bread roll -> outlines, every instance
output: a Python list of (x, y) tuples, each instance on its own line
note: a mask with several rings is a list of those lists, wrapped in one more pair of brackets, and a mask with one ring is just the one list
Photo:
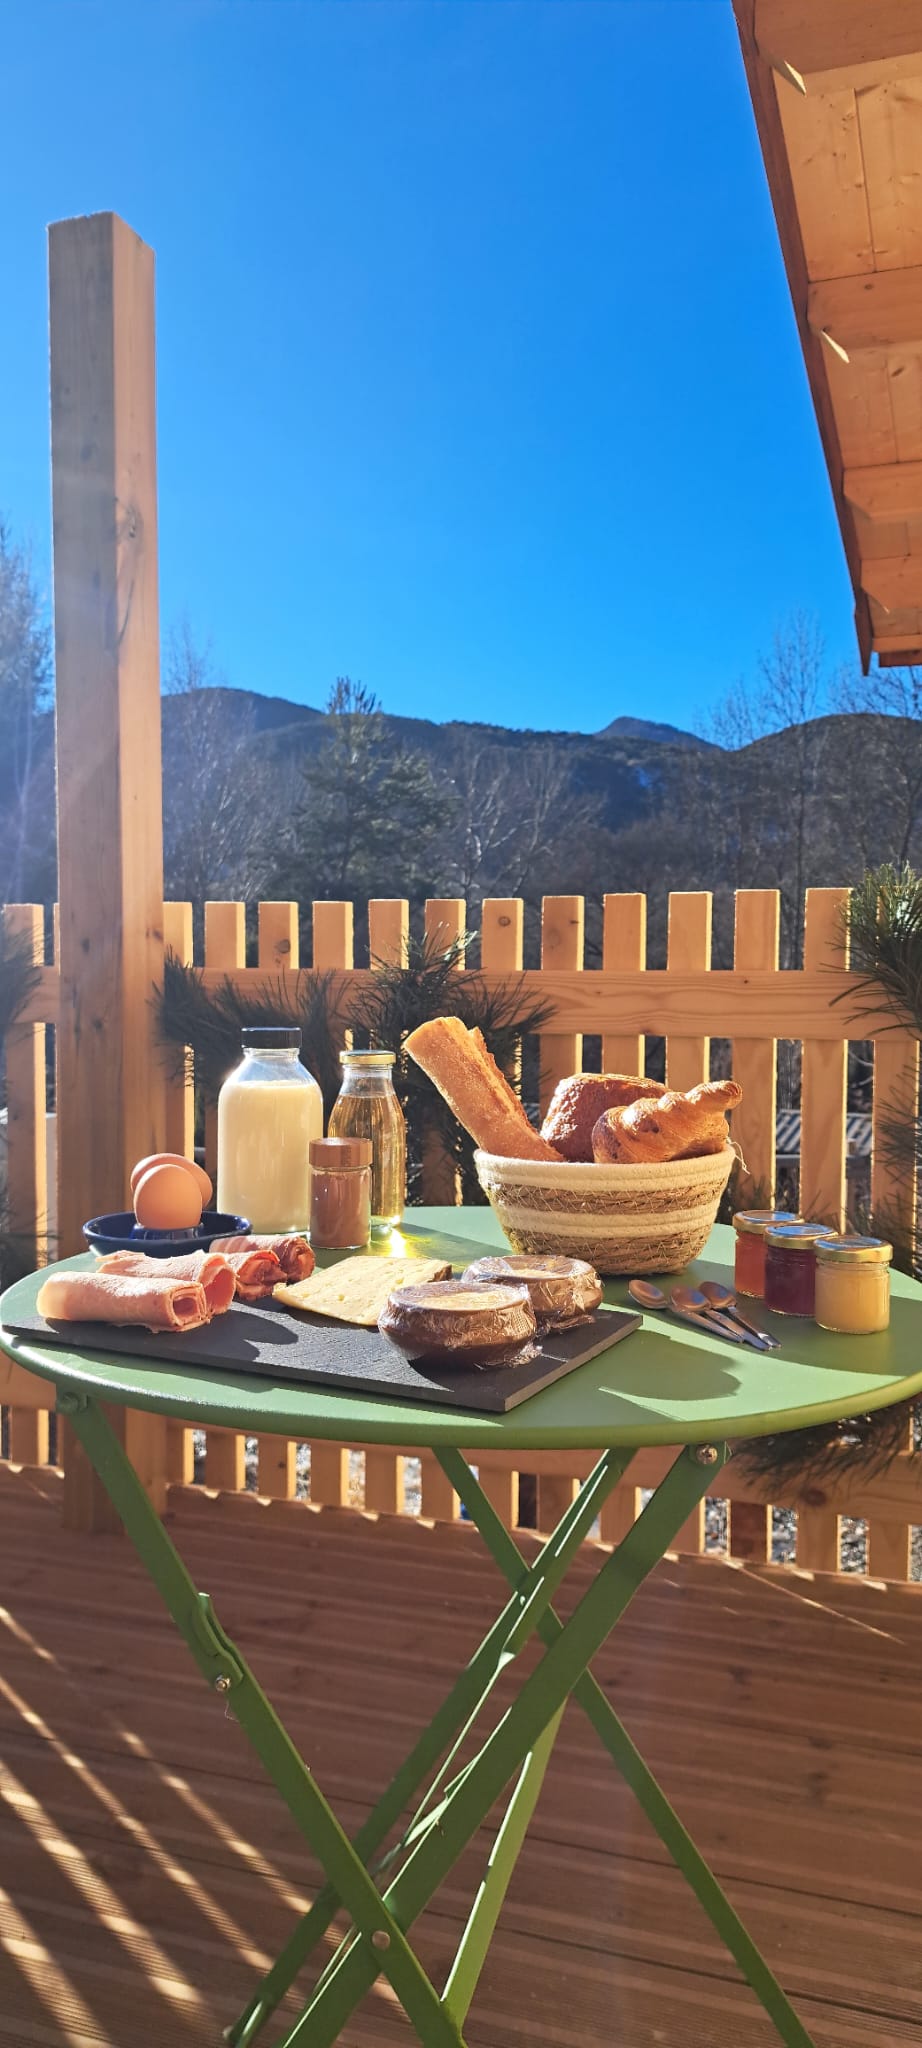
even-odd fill
[(660, 1097), (664, 1091), (662, 1084), (645, 1077), (614, 1074), (581, 1074), (570, 1076), (558, 1082), (541, 1127), (541, 1134), (557, 1151), (563, 1159), (573, 1162), (589, 1162), (593, 1159), (592, 1134), (595, 1124), (607, 1109), (627, 1106), (639, 1099)]
[(463, 1284), (512, 1281), (526, 1286), (540, 1327), (562, 1330), (586, 1321), (602, 1300), (603, 1284), (592, 1266), (584, 1260), (552, 1255), (509, 1254), (485, 1256), (473, 1262), (464, 1272)]
[(511, 1364), (530, 1354), (538, 1323), (526, 1286), (515, 1284), (475, 1285), (453, 1280), (397, 1288), (391, 1292), (378, 1321), (378, 1329), (406, 1355), (433, 1363), (471, 1366)]
[(406, 1038), (405, 1049), (435, 1084), (457, 1118), (482, 1150), (505, 1158), (558, 1160), (558, 1152), (532, 1128), (520, 1099), (494, 1061), (478, 1028), (469, 1031), (459, 1019), (445, 1016), (420, 1025)]
[(729, 1080), (702, 1084), (685, 1094), (668, 1090), (654, 1102), (639, 1100), (625, 1108), (605, 1111), (592, 1132), (593, 1157), (602, 1164), (663, 1162), (720, 1152), (729, 1136), (725, 1112), (739, 1103), (743, 1091), (737, 1082)]

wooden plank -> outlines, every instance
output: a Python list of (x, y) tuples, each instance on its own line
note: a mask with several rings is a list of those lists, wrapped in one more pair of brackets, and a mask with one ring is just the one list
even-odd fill
[[(518, 977), (522, 972), (524, 935), (524, 905), (521, 898), (509, 899), (484, 899), (481, 906), (481, 973), (483, 977), (493, 976), (494, 982)], [(518, 1051), (505, 1069), (508, 1078), (518, 1090), (521, 1085), (521, 1058)]]
[(310, 1482), (310, 1503), (330, 1506), (344, 1506), (348, 1500), (348, 1448), (340, 1444), (316, 1441), (311, 1443)]
[[(618, 975), (626, 970), (642, 972), (646, 965), (647, 900), (642, 893), (628, 894), (606, 894), (603, 899), (602, 967), (605, 972)], [(602, 1071), (644, 1074), (646, 1050), (644, 1036), (638, 1033), (625, 1034), (605, 1033), (602, 1046)]]
[[(453, 1206), (461, 1202), (461, 1183), (457, 1167), (442, 1142), (438, 1130), (430, 1127), (425, 1130), (422, 1157), (422, 1199), (429, 1204)], [(466, 905), (463, 899), (427, 899), (424, 911), (424, 930), (427, 946), (435, 953), (444, 952), (463, 938), (466, 928)], [(461, 955), (456, 964), (459, 972), (463, 969), (464, 961)]]
[(48, 964), (43, 967), (38, 975), (36, 988), (23, 1007), (19, 1020), (21, 1024), (34, 1023), (57, 1024), (60, 1014), (60, 976), (57, 964)]
[[(210, 901), (204, 905), (205, 966), (220, 973), (244, 966), (246, 953), (245, 905), (239, 901), (224, 902)], [(245, 1439), (242, 1433), (209, 1430), (206, 1434), (205, 1484), (218, 1491), (241, 1491), (245, 1485)], [(217, 1187), (217, 1111), (213, 1106), (206, 1109), (205, 1130), (206, 1167)], [(260, 979), (264, 979), (264, 969), (258, 969)]]
[(884, 376), (883, 411), (890, 424), (890, 441), (873, 448), (845, 449), (832, 381), (833, 368), (844, 368), (828, 347), (809, 329), (806, 313), (810, 276), (780, 107), (794, 87), (772, 73), (772, 61), (759, 46), (755, 0), (733, 0), (741, 47), (793, 307), (855, 597), (856, 629), (864, 667), (869, 661), (870, 629), (867, 606), (860, 584), (860, 557), (852, 510), (840, 492), (843, 462), (888, 461), (895, 453), (889, 397)]
[(706, 1545), (706, 1502), (701, 1502), (685, 1520), (669, 1547), (670, 1551), (683, 1555), (698, 1555), (704, 1552)]
[(765, 1562), (771, 1557), (772, 1525), (772, 1507), (755, 1502), (732, 1502), (728, 1502), (729, 1537), (729, 1554), (734, 1558), (754, 1562)]
[(158, 655), (153, 253), (116, 215), (100, 214), (52, 225), (50, 232), (51, 404), (54, 571), (61, 1010), (57, 1043), (60, 1253), (80, 1250), (82, 1220), (118, 1205), (135, 1159), (164, 1147), (165, 1096), (151, 995), (163, 969), (160, 697)]
[[(241, 902), (209, 902), (204, 905), (204, 933), (205, 967), (215, 976), (215, 985), (221, 985), (229, 972), (244, 968), (246, 954), (245, 905)], [(205, 1164), (217, 1191), (217, 1111), (215, 1105), (207, 1105), (205, 1115)], [(265, 977), (263, 969), (252, 970), (250, 986), (263, 985)]]
[[(352, 902), (342, 901), (315, 901), (312, 906), (313, 964), (315, 971), (326, 973), (352, 969), (354, 956), (354, 914)], [(310, 1485), (310, 1502), (338, 1506), (348, 1502), (348, 1448), (340, 1443), (313, 1442), (311, 1446)]]
[(276, 976), (280, 970), (298, 971), (300, 964), (299, 937), (299, 905), (294, 901), (260, 901), (258, 908), (258, 964), (263, 973)]
[[(711, 954), (712, 898), (710, 892), (674, 892), (669, 895), (668, 913), (667, 965), (669, 974), (709, 970)], [(710, 1037), (706, 1032), (699, 1035), (668, 1033), (666, 1045), (666, 1080), (669, 1088), (684, 1091), (709, 1078)]]
[[(918, 75), (897, 84), (883, 83), (858, 95), (858, 114), (876, 271), (883, 273), (907, 269), (922, 262), (922, 209), (920, 203), (919, 123), (922, 116), (922, 78)], [(898, 346), (903, 336), (895, 332), (890, 338), (891, 345)], [(917, 13), (916, 0), (912, 0), (905, 12)], [(922, 55), (913, 69), (922, 74)]]
[(871, 1211), (881, 1236), (893, 1233), (898, 1243), (908, 1244), (914, 1235), (918, 1211), (918, 1187), (913, 1162), (894, 1158), (886, 1137), (888, 1123), (897, 1122), (911, 1129), (916, 1115), (919, 1097), (920, 1051), (918, 1042), (903, 1031), (895, 1030), (875, 1041), (873, 1050), (874, 1064), (872, 1115)]
[(792, 180), (796, 191), (797, 213), (809, 277), (815, 280), (872, 270), (873, 252), (855, 92), (850, 87), (836, 93), (806, 95), (778, 84), (777, 99)]
[(27, 1467), (47, 1465), (49, 1456), (49, 1416), (47, 1411), (35, 1408), (12, 1408), (9, 1415), (8, 1455), (12, 1464)]
[(798, 1506), (796, 1520), (796, 1561), (799, 1568), (813, 1571), (836, 1572), (840, 1567), (841, 1518), (829, 1507)]
[(369, 955), (372, 965), (406, 965), (409, 938), (409, 902), (405, 899), (373, 899), (368, 903)]
[(634, 1484), (623, 1482), (614, 1489), (602, 1506), (600, 1514), (600, 1535), (602, 1542), (616, 1547), (629, 1532), (637, 1518), (641, 1505), (640, 1488)]
[[(284, 968), (296, 973), (300, 965), (298, 904), (290, 901), (261, 901), (258, 907), (258, 965), (265, 974), (274, 976)], [(260, 1434), (257, 1438), (257, 1480), (259, 1491), (270, 1498), (293, 1498), (296, 1490), (296, 1442), (276, 1436)]]
[[(888, 1029), (893, 1017), (885, 1010), (864, 1012), (860, 976), (844, 973), (781, 969), (776, 973), (741, 973), (731, 969), (681, 973), (667, 969), (617, 975), (596, 970), (570, 972), (551, 970), (526, 970), (521, 977), (522, 1002), (552, 1004), (556, 1033), (659, 1035), (663, 1033), (740, 1038), (832, 1036), (872, 1037)], [(335, 977), (334, 993), (341, 1002), (370, 986), (367, 971)], [(258, 988), (263, 978), (258, 969), (240, 969), (226, 977), (241, 996)], [(482, 978), (488, 991), (504, 987), (508, 976), (484, 971)], [(223, 983), (225, 975), (204, 970), (203, 985), (211, 991)]]
[(922, 265), (914, 264), (905, 268), (828, 278), (809, 287), (808, 320), (813, 331), (825, 334), (850, 355), (863, 351), (895, 348), (922, 349)]
[[(47, 1263), (48, 1201), (46, 1122), (46, 1027), (41, 1024), (16, 1023), (8, 1031), (4, 1047), (7, 1115), (6, 1134), (6, 1227), (15, 1239), (26, 1270)], [(44, 959), (44, 920), (42, 906), (6, 904), (1, 911), (6, 940), (22, 945), (32, 961), (39, 965)]]
[(562, 1516), (575, 1498), (577, 1482), (573, 1477), (550, 1474), (541, 1470), (539, 1465), (537, 1472), (537, 1527), (541, 1533), (548, 1535), (552, 1534)]
[[(800, 1183), (800, 1204), (803, 1214), (832, 1221), (840, 1229), (844, 1218), (846, 1198), (847, 1044), (840, 1039), (805, 1038), (803, 1048)], [(849, 897), (847, 889), (810, 889), (806, 891), (804, 953), (805, 967), (815, 970), (845, 966), (847, 955), (845, 919)]]
[[(194, 1155), (194, 1129), (195, 1115), (194, 1082), (191, 1053), (186, 1049), (186, 1074), (176, 1079), (166, 1078), (165, 1148), (191, 1159)], [(185, 966), (193, 965), (193, 907), (191, 903), (169, 902), (163, 905), (164, 945)]]
[[(541, 971), (582, 970), (584, 954), (585, 902), (580, 896), (548, 897), (542, 899), (541, 928)], [(558, 1081), (582, 1070), (583, 1045), (581, 1033), (543, 1032), (541, 1040), (540, 1111), (544, 1114)]]
[(191, 1487), (194, 1480), (194, 1446), (192, 1430), (172, 1418), (168, 1418), (167, 1431), (167, 1451), (166, 1462), (168, 1487)]
[(912, 554), (903, 557), (868, 559), (862, 564), (862, 584), (867, 593), (888, 613), (918, 611), (922, 606), (922, 557)]
[(259, 1493), (273, 1499), (293, 1499), (296, 1493), (297, 1475), (297, 1444), (294, 1440), (275, 1435), (260, 1434), (257, 1439), (257, 1484)]
[(404, 1459), (392, 1451), (369, 1446), (365, 1451), (365, 1471), (364, 1502), (367, 1511), (391, 1515), (401, 1513), (404, 1505), (403, 1479), (404, 1475)]
[[(746, 1040), (733, 1044), (733, 1075), (743, 1088), (743, 1098), (732, 1119), (732, 1135), (744, 1161), (745, 1199), (750, 1206), (773, 1206), (775, 1181), (777, 1046), (773, 1036), (760, 1041)], [(739, 971), (776, 969), (778, 964), (780, 920), (780, 896), (776, 890), (749, 890), (736, 892), (734, 962)]]
[[(82, 1220), (120, 1204), (135, 1160), (164, 1147), (165, 1089), (151, 994), (163, 971), (163, 889), (158, 611), (153, 252), (120, 219), (108, 213), (53, 224), (49, 239), (51, 412), (58, 857), (60, 880), (60, 1017), (57, 1039), (58, 1254), (80, 1250)], [(70, 1527), (111, 1527), (110, 1510), (73, 1438), (66, 1433), (64, 1515)], [(143, 1464), (159, 1495), (165, 1484), (165, 1422), (149, 1416), (132, 1428), (148, 1449)]]
[(765, 60), (800, 78), (812, 93), (834, 90), (844, 83), (862, 87), (882, 78), (905, 77), (922, 70), (922, 8), (917, 0), (875, 0), (872, 7), (864, 0), (788, 0), (755, 0), (754, 31), (758, 49)]
[(459, 1513), (459, 1498), (432, 1452), (423, 1452), (420, 1459), (421, 1475), (421, 1512), (423, 1517), (440, 1522), (454, 1522)]
[(483, 1491), (493, 1507), (504, 1527), (512, 1530), (517, 1526), (519, 1501), (518, 1471), (513, 1469), (498, 1469), (491, 1466), (479, 1465), (478, 1478)]

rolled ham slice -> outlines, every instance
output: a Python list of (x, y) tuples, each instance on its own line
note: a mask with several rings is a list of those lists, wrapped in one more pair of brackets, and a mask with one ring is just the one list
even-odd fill
[(98, 1270), (103, 1273), (111, 1272), (147, 1278), (161, 1277), (197, 1282), (204, 1288), (209, 1315), (226, 1312), (235, 1294), (235, 1274), (227, 1259), (223, 1255), (204, 1250), (193, 1253), (165, 1258), (156, 1258), (144, 1253), (125, 1250), (106, 1255), (100, 1262)]
[(315, 1258), (309, 1242), (300, 1234), (278, 1236), (249, 1234), (236, 1237), (223, 1237), (212, 1241), (211, 1251), (228, 1254), (255, 1249), (273, 1252), (280, 1264), (285, 1278), (292, 1281), (309, 1277), (314, 1268)]
[(39, 1293), (36, 1305), (39, 1313), (49, 1321), (101, 1322), (144, 1326), (156, 1334), (167, 1330), (191, 1330), (210, 1320), (205, 1291), (199, 1281), (115, 1272), (94, 1272), (64, 1271), (48, 1276)]
[(275, 1285), (284, 1279), (283, 1269), (274, 1251), (257, 1247), (227, 1252), (223, 1254), (234, 1273), (237, 1297), (245, 1302), (255, 1302), (271, 1295)]

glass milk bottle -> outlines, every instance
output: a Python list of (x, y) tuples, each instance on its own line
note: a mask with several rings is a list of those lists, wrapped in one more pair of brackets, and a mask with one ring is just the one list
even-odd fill
[(242, 1031), (243, 1061), (224, 1081), (218, 1100), (218, 1157), (217, 1202), (221, 1211), (247, 1217), (257, 1233), (306, 1232), (310, 1214), (310, 1142), (323, 1136), (323, 1107), (320, 1087), (299, 1060), (301, 1033), (298, 1028), (257, 1027)]
[(406, 1196), (406, 1124), (394, 1087), (392, 1077), (395, 1055), (388, 1051), (344, 1051), (340, 1056), (343, 1072), (341, 1089), (330, 1118), (328, 1136), (339, 1138), (366, 1138), (372, 1141), (372, 1164), (371, 1223), (373, 1232), (396, 1228), (402, 1220)]

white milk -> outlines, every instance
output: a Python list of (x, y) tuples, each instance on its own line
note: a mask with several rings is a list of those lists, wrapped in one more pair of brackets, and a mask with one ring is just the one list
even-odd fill
[(310, 1215), (309, 1142), (323, 1136), (323, 1108), (320, 1088), (299, 1061), (296, 1050), (246, 1049), (242, 1063), (223, 1084), (218, 1101), (218, 1159), (217, 1202), (219, 1210), (247, 1217), (256, 1233), (306, 1231)]

